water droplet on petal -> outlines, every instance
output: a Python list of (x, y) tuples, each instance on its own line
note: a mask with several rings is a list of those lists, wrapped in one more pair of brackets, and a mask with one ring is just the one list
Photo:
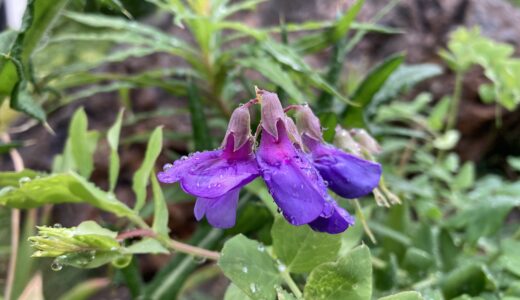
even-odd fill
[(181, 160), (185, 160), (188, 159), (188, 156), (183, 156), (179, 159)]
[(163, 167), (163, 171), (166, 171), (172, 168), (173, 166), (173, 164), (169, 163), (165, 164)]

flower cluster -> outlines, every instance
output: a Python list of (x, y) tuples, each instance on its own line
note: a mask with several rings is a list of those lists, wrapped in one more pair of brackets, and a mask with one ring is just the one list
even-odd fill
[[(195, 208), (195, 217), (199, 220), (205, 216), (211, 225), (221, 228), (229, 228), (235, 224), (236, 212), (240, 189), (259, 176), (263, 178), (276, 204), (287, 221), (296, 226), (307, 224), (314, 230), (333, 234), (343, 232), (354, 223), (354, 218), (335, 202), (329, 194), (327, 188), (342, 197), (355, 198), (368, 194), (378, 185), (381, 175), (381, 166), (377, 163), (362, 159), (355, 155), (347, 153), (323, 141), (320, 122), (308, 106), (291, 106), (296, 112), (296, 123), (286, 115), (276, 94), (263, 90), (259, 90), (255, 99), (235, 109), (231, 117), (221, 149), (195, 153), (172, 164), (167, 164), (162, 172), (158, 173), (158, 179), (164, 183), (179, 182), (184, 191), (197, 197)], [(249, 106), (256, 103), (261, 104), (261, 136), (259, 148), (254, 149), (255, 142), (250, 129)]]

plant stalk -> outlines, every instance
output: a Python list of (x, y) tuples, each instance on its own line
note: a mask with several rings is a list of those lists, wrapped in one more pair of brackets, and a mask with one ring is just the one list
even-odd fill
[(297, 299), (303, 299), (303, 295), (299, 288), (290, 275), (287, 271), (283, 271), (285, 272), (281, 272), (281, 275), (284, 280), (293, 294), (295, 295)]

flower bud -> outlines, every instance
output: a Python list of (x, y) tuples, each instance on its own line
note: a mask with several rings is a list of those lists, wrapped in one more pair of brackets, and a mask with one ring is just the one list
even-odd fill
[(351, 129), (350, 132), (359, 145), (360, 145), (371, 154), (379, 154), (382, 150), (380, 145), (378, 143), (366, 130), (362, 129)]
[(317, 141), (322, 141), (322, 132), (320, 122), (318, 118), (314, 114), (308, 105), (298, 106), (296, 117), (297, 125), (301, 135), (305, 134), (309, 137)]
[(262, 128), (277, 140), (278, 140), (278, 135), (277, 124), (279, 120), (285, 123), (285, 114), (281, 104), (277, 95), (274, 93), (263, 90), (257, 90), (257, 98), (261, 106)]
[(236, 151), (241, 148), (244, 144), (252, 138), (250, 127), (250, 116), (248, 108), (245, 106), (240, 106), (234, 110), (231, 116), (223, 143), (222, 147), (225, 148), (227, 142), (230, 134), (234, 135), (233, 136), (233, 143), (234, 141), (233, 151)]
[(301, 136), (293, 120), (290, 118), (286, 116), (285, 119), (286, 128), (288, 135), (292, 142), (299, 145), (301, 150), (302, 148), (303, 150), (303, 145)]
[(361, 148), (359, 144), (354, 140), (348, 130), (345, 129), (338, 125), (337, 124), (335, 131), (336, 132), (334, 140), (334, 144), (338, 146), (340, 148), (353, 154), (357, 156), (361, 156)]

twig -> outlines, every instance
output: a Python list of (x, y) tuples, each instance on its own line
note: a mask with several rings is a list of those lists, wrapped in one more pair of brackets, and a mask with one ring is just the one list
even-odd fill
[(361, 222), (365, 232), (368, 236), (372, 242), (372, 243), (377, 244), (377, 241), (374, 235), (370, 229), (367, 223), (365, 218), (360, 204), (358, 200), (357, 199), (353, 199), (354, 203), (359, 213), (359, 218)]
[[(11, 297), (16, 269), (16, 264), (19, 245), (20, 225), (20, 209), (13, 209), (11, 212), (11, 255), (8, 268), (7, 275), (5, 291), (4, 296), (5, 300), (10, 300)], [(15, 170), (18, 172), (24, 170), (24, 165), (22, 157), (16, 149), (11, 149), (9, 153)], [(9, 135), (4, 133), (0, 138), (6, 143), (12, 142)]]
[(180, 252), (217, 261), (220, 257), (220, 254), (218, 252), (212, 251), (197, 247), (174, 240), (170, 239), (163, 238), (159, 236), (153, 231), (149, 229), (136, 229), (134, 230), (127, 231), (118, 235), (116, 239), (119, 241), (122, 241), (126, 239), (137, 237), (151, 237), (156, 239), (166, 245), (169, 249)]

